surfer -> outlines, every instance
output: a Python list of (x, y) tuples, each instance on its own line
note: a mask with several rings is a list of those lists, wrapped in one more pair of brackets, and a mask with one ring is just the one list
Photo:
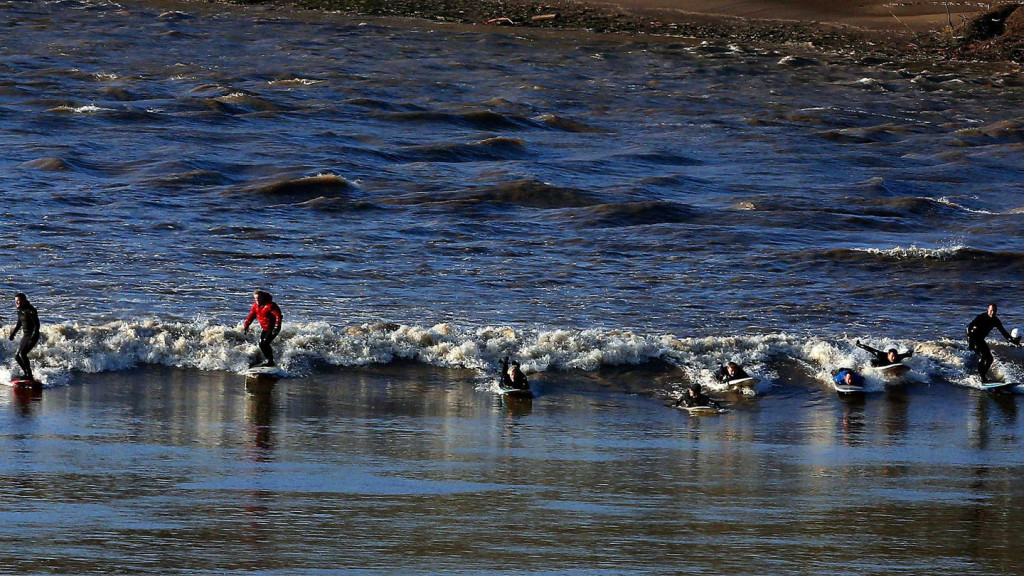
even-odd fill
[(697, 407), (709, 407), (719, 409), (721, 407), (702, 391), (702, 385), (695, 382), (689, 386), (681, 397), (677, 401), (675, 407), (682, 405), (688, 408)]
[(996, 304), (992, 303), (988, 307), (986, 312), (978, 315), (967, 326), (968, 349), (974, 352), (979, 356), (978, 369), (982, 383), (989, 382), (987, 375), (994, 359), (990, 349), (985, 340), (993, 328), (997, 328), (1006, 341), (1020, 346), (1020, 340), (1012, 338), (996, 315), (998, 308)]
[(848, 368), (841, 368), (833, 374), (833, 380), (836, 386), (846, 386), (863, 387), (865, 382), (863, 377), (852, 369)]
[(262, 330), (259, 342), (259, 349), (266, 361), (260, 363), (259, 356), (249, 367), (264, 366), (271, 367), (276, 366), (274, 359), (274, 354), (271, 344), (280, 332), (283, 318), (281, 311), (277, 304), (273, 302), (272, 294), (262, 290), (257, 290), (253, 292), (254, 302), (243, 326), (243, 331), (247, 333), (254, 318), (258, 321)]
[(24, 374), (23, 379), (34, 380), (28, 357), (29, 352), (37, 345), (40, 335), (40, 324), (36, 308), (32, 306), (24, 293), (17, 293), (14, 298), (17, 309), (18, 321), (9, 336), (9, 340), (13, 341), (18, 330), (23, 328), (23, 335), (17, 352), (15, 356), (16, 361), (22, 369)]
[(728, 382), (732, 380), (748, 378), (750, 377), (746, 371), (735, 362), (729, 362), (724, 366), (720, 366), (719, 370), (717, 374), (717, 379), (722, 382)]
[(514, 360), (510, 362), (509, 357), (506, 356), (499, 364), (501, 368), (501, 382), (500, 386), (505, 389), (512, 389), (525, 390), (529, 389), (528, 381), (526, 375), (521, 371), (520, 363)]
[(864, 349), (876, 357), (870, 361), (872, 367), (878, 367), (887, 366), (899, 363), (913, 355), (913, 350), (909, 350), (904, 353), (898, 353), (897, 349), (891, 348), (885, 352), (866, 345), (857, 340), (855, 343), (857, 347)]

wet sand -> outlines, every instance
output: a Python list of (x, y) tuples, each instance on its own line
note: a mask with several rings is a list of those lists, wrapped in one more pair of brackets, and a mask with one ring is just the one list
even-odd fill
[(806, 22), (828, 23), (872, 30), (890, 30), (903, 31), (909, 27), (917, 31), (924, 31), (947, 25), (950, 20), (956, 23), (965, 17), (970, 17), (987, 8), (989, 3), (959, 3), (947, 12), (944, 4), (936, 2), (908, 2), (896, 3), (885, 1), (816, 1), (812, 0), (771, 2), (752, 0), (721, 2), (710, 0), (620, 0), (617, 4), (632, 9), (655, 9), (762, 20), (792, 20)]
[[(586, 30), (607, 33), (634, 33), (780, 44), (801, 43), (821, 49), (847, 51), (883, 59), (908, 58), (923, 60), (955, 59), (1024, 61), (1024, 18), (1007, 19), (1003, 13), (989, 19), (996, 24), (995, 36), (977, 37), (977, 22), (992, 4), (969, 2), (952, 5), (928, 2), (891, 3), (887, 2), (820, 1), (766, 2), (751, 0), (724, 3), (710, 0), (619, 0), (615, 2), (556, 0), (537, 2), (521, 0), (278, 0), (222, 1), (275, 8), (293, 7), (367, 16), (406, 17), (462, 24)], [(1002, 36), (1004, 20), (1009, 33)]]

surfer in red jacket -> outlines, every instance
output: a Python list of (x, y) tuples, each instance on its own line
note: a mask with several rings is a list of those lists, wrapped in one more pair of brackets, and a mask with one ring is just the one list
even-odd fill
[(259, 342), (259, 349), (266, 360), (260, 364), (259, 358), (250, 366), (275, 366), (274, 355), (271, 343), (279, 334), (283, 318), (280, 308), (273, 301), (271, 294), (262, 290), (255, 290), (254, 295), (254, 302), (243, 326), (243, 330), (247, 333), (252, 322), (255, 318), (259, 323), (262, 330)]

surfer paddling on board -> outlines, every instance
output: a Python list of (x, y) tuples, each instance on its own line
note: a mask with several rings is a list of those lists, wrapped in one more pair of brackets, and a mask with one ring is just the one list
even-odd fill
[(23, 328), (23, 335), (17, 352), (15, 356), (16, 361), (22, 369), (24, 374), (23, 378), (27, 380), (35, 380), (33, 376), (28, 358), (29, 352), (37, 345), (40, 335), (40, 323), (36, 308), (32, 306), (24, 293), (17, 293), (14, 298), (17, 309), (18, 321), (9, 336), (9, 340), (13, 341), (18, 330)]
[(283, 318), (280, 308), (273, 301), (271, 294), (262, 290), (255, 290), (254, 295), (254, 302), (243, 326), (243, 331), (247, 333), (254, 318), (258, 321), (262, 330), (259, 342), (259, 349), (266, 361), (261, 363), (258, 356), (250, 367), (264, 366), (271, 367), (276, 366), (274, 359), (274, 354), (271, 344), (280, 332)]
[(500, 386), (505, 389), (529, 390), (527, 376), (521, 371), (520, 363), (514, 360), (510, 362), (509, 357), (506, 356), (503, 360), (499, 361), (499, 365), (501, 369), (501, 382)]
[(876, 357), (870, 361), (872, 367), (888, 366), (899, 363), (913, 355), (913, 350), (909, 350), (904, 353), (898, 353), (897, 349), (892, 348), (884, 352), (864, 344), (863, 345), (858, 339), (855, 343), (857, 347), (862, 348)]
[(728, 362), (725, 366), (721, 366), (716, 376), (719, 381), (726, 382), (739, 379), (750, 378), (749, 374), (735, 362)]
[(833, 373), (833, 381), (838, 386), (844, 386), (863, 387), (865, 382), (863, 377), (852, 369), (848, 368), (842, 368)]
[(988, 307), (986, 312), (978, 315), (967, 326), (968, 349), (976, 353), (979, 357), (978, 368), (982, 383), (989, 382), (987, 374), (994, 360), (990, 349), (985, 340), (993, 328), (997, 328), (1004, 338), (1009, 342), (1016, 345), (1020, 346), (1020, 337), (1013, 338), (1005, 329), (996, 314), (998, 309), (997, 304), (991, 303)]
[(689, 386), (681, 397), (677, 401), (675, 407), (682, 405), (688, 408), (699, 407), (708, 407), (720, 409), (720, 406), (708, 396), (704, 394), (700, 383), (694, 383)]

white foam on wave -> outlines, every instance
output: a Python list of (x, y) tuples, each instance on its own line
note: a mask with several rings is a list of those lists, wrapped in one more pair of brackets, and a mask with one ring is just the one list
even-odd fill
[(969, 247), (964, 245), (958, 244), (933, 248), (926, 248), (913, 244), (908, 247), (901, 247), (897, 246), (889, 249), (867, 248), (855, 248), (854, 250), (896, 259), (931, 259), (946, 260), (954, 257), (961, 252), (969, 249)]
[(90, 114), (116, 111), (111, 108), (100, 107), (95, 105), (88, 105), (77, 107), (62, 105), (46, 110), (49, 112), (54, 112), (78, 114)]
[(935, 200), (935, 201), (941, 204), (975, 214), (994, 215), (998, 213), (985, 210), (971, 208), (957, 202), (953, 198), (947, 197), (941, 197)]
[[(832, 339), (781, 333), (683, 339), (663, 334), (645, 334), (624, 330), (556, 330), (518, 329), (507, 326), (461, 327), (445, 323), (429, 326), (382, 324), (338, 327), (325, 323), (288, 323), (274, 345), (281, 368), (300, 376), (320, 366), (354, 366), (389, 363), (401, 359), (434, 366), (477, 370), (491, 384), (500, 359), (508, 355), (519, 361), (527, 374), (558, 370), (594, 371), (604, 367), (646, 363), (656, 359), (678, 367), (690, 382), (700, 382), (714, 391), (725, 387), (714, 378), (719, 366), (733, 360), (762, 381), (762, 391), (780, 378), (776, 370), (784, 363), (803, 364), (809, 377), (831, 382), (831, 372), (843, 366), (866, 372), (870, 389), (879, 389), (885, 384), (868, 371), (870, 356), (854, 346), (854, 338)], [(98, 326), (59, 324), (44, 325), (40, 342), (31, 355), (34, 372), (47, 386), (69, 383), (72, 371), (95, 372), (123, 370), (149, 364), (217, 371), (242, 371), (258, 351), (256, 334), (244, 334), (239, 326), (227, 326), (200, 320), (189, 322), (161, 322), (157, 320), (116, 321)], [(906, 362), (914, 370), (910, 378), (926, 382), (935, 378), (970, 387), (975, 364), (974, 355), (958, 342), (873, 341), (863, 335), (859, 338), (878, 348), (915, 349), (915, 355)], [(14, 364), (11, 360), (0, 371), (0, 379), (9, 381)], [(0, 345), (11, 359), (17, 343), (1, 340)], [(1012, 362), (996, 365), (1005, 374), (1016, 374)]]
[(268, 81), (268, 84), (274, 86), (294, 86), (298, 85), (303, 86), (309, 86), (321, 83), (324, 81), (322, 80), (316, 80), (296, 77), (296, 78)]

